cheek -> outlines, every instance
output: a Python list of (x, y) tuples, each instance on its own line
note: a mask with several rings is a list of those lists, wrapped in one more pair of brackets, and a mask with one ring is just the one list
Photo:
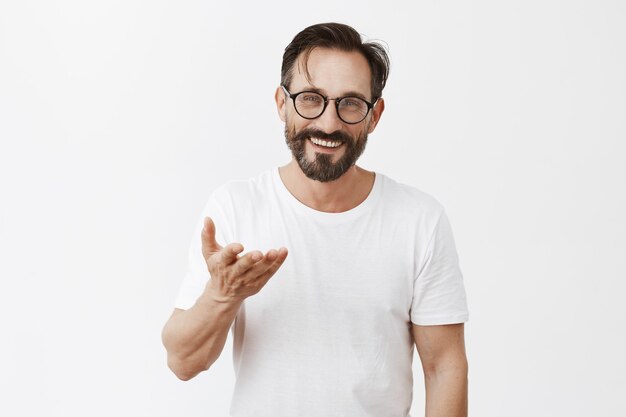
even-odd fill
[(366, 120), (366, 127), (364, 130), (364, 132), (368, 133), (372, 133), (371, 132), (375, 126), (375, 122), (373, 116), (372, 118), (369, 114)]
[(286, 127), (292, 132), (298, 132), (304, 128), (309, 127), (310, 123), (309, 121), (300, 117), (292, 112), (288, 112), (285, 123)]
[(368, 133), (369, 129), (369, 124), (366, 125), (358, 129), (355, 129), (350, 131), (350, 135), (356, 140), (358, 140)]
[(296, 118), (291, 115), (286, 118), (285, 123), (285, 129), (290, 138), (296, 135), (302, 128), (298, 122)]

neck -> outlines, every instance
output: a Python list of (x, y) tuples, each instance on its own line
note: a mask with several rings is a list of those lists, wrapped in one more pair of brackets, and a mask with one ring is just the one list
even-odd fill
[(321, 182), (309, 179), (302, 171), (297, 162), (293, 158), (290, 163), (279, 168), (280, 177), (285, 186), (294, 197), (304, 204), (316, 210), (325, 212), (336, 213), (347, 211), (357, 206), (365, 200), (373, 187), (375, 176), (373, 172), (367, 171), (357, 166), (353, 166), (337, 180), (326, 182)]

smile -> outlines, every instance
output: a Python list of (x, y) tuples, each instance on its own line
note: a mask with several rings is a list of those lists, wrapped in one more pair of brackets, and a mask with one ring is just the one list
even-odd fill
[(311, 142), (319, 146), (334, 148), (339, 146), (343, 143), (339, 141), (329, 141), (323, 140), (316, 138), (310, 138)]

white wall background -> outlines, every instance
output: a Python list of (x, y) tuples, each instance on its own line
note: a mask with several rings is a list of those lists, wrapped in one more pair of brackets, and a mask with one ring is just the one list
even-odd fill
[[(453, 225), (472, 312), (466, 331), (470, 371), (470, 415), (486, 417), (577, 417), (626, 415), (626, 296), (626, 145), (626, 4), (619, 1), (458, 1), (376, 2), (372, 1), (248, 2), (113, 0), (105, 2), (1, 0), (0, 11), (0, 416), (226, 416), (233, 382), (229, 348), (212, 369), (189, 382), (180, 382), (167, 370), (160, 335), (186, 267), (187, 248), (206, 197), (213, 188), (230, 179), (248, 177), (290, 160), (272, 98), (278, 80), (282, 50), (300, 29), (320, 21), (349, 23), (367, 36), (388, 42), (393, 68), (385, 94), (387, 109), (360, 163), (432, 194), (444, 204)], [(418, 374), (412, 415), (423, 416), (423, 387)]]

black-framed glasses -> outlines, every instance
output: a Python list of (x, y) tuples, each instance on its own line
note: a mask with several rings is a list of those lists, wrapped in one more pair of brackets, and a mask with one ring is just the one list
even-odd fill
[(357, 124), (364, 120), (371, 109), (373, 108), (377, 101), (369, 102), (359, 97), (349, 96), (334, 98), (330, 98), (314, 91), (302, 91), (294, 94), (290, 93), (284, 85), (281, 85), (287, 96), (293, 100), (296, 112), (302, 117), (306, 119), (314, 119), (320, 117), (326, 109), (330, 100), (334, 100), (338, 117), (344, 122), (348, 124)]

